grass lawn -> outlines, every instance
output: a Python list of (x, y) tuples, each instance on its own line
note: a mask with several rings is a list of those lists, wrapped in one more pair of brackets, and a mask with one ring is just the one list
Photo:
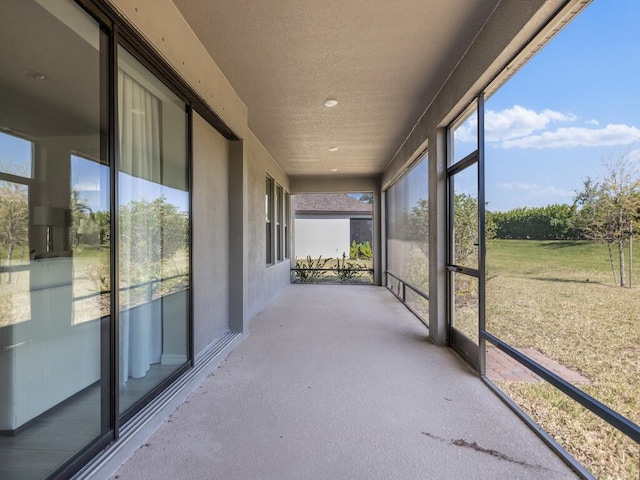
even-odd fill
[[(589, 242), (492, 240), (487, 251), (486, 326), (488, 331), (516, 348), (534, 348), (560, 363), (577, 371), (589, 379), (592, 383), (577, 385), (586, 392), (636, 423), (640, 423), (640, 243), (636, 250), (632, 288), (615, 287), (606, 247)], [(535, 420), (598, 478), (640, 478), (640, 446), (546, 383), (500, 382), (500, 386)]]
[[(16, 265), (24, 264), (29, 262), (29, 253), (28, 246), (15, 246), (12, 256), (11, 264), (15, 266)], [(7, 249), (5, 245), (0, 244), (0, 265), (3, 266), (8, 265), (7, 256)]]
[[(82, 244), (73, 248), (71, 257), (73, 277), (67, 280), (72, 284), (74, 301), (73, 306), (74, 315), (72, 321), (76, 324), (94, 320), (109, 315), (111, 306), (110, 281), (110, 253), (108, 248), (99, 248), (95, 246)], [(31, 292), (30, 267), (12, 273), (10, 283), (8, 273), (0, 273), (0, 327), (27, 321), (31, 318)], [(189, 259), (185, 250), (179, 250), (171, 258), (163, 259), (158, 274), (153, 278), (168, 278), (189, 273)], [(154, 296), (164, 295), (184, 288), (185, 282), (183, 278), (154, 283)], [(13, 267), (30, 263), (26, 248), (16, 249), (12, 262)], [(147, 285), (133, 290), (133, 297), (146, 299)], [(143, 283), (151, 279), (146, 277), (140, 282), (135, 278), (132, 283)], [(0, 249), (0, 254), (6, 254), (6, 250)]]

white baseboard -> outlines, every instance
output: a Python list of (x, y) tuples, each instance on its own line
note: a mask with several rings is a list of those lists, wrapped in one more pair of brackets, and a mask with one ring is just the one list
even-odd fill
[(187, 356), (178, 354), (163, 354), (161, 357), (161, 365), (181, 365), (187, 362)]

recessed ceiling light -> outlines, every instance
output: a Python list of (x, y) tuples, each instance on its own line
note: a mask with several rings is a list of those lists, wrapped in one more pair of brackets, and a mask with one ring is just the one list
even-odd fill
[(337, 172), (338, 170), (338, 168), (333, 168), (329, 170), (332, 172)]
[(337, 105), (338, 104), (337, 100), (330, 98), (325, 100), (324, 105), (327, 107), (333, 107)]
[(338, 147), (334, 146), (332, 148), (331, 146), (328, 150), (332, 152), (334, 152), (338, 150)]
[(39, 72), (28, 70), (24, 71), (26, 77), (35, 80), (42, 80), (47, 79), (45, 75)]

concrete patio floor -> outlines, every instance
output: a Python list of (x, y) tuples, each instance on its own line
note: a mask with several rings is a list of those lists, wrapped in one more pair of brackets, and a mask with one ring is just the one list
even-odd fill
[(435, 346), (427, 340), (427, 330), (387, 289), (371, 286), (291, 285), (251, 322), (249, 335), (224, 362), (112, 477), (119, 480), (170, 479), (298, 479), (564, 479), (577, 477), (513, 412), (496, 397), (467, 365), (448, 349)]

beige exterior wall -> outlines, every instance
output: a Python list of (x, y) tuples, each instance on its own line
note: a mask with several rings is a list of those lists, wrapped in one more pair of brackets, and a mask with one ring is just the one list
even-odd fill
[(246, 316), (250, 319), (269, 303), (284, 287), (290, 283), (290, 262), (286, 260), (267, 266), (266, 261), (265, 184), (266, 175), (271, 176), (277, 184), (283, 187), (286, 192), (290, 190), (289, 180), (281, 168), (253, 134), (249, 133), (244, 143), (245, 153), (248, 161), (247, 190), (248, 194), (247, 203), (248, 208), (247, 212), (249, 225), (248, 232), (248, 247), (247, 310)]
[(229, 142), (223, 137), (200, 116), (194, 113), (193, 120), (193, 242), (193, 286), (194, 350), (196, 355), (212, 342), (229, 327), (229, 238), (228, 233), (229, 221), (228, 182)]
[(349, 257), (350, 245), (350, 218), (297, 218), (295, 221), (295, 250), (297, 258), (303, 259), (310, 255), (314, 260), (321, 256), (325, 259), (330, 258), (336, 259), (342, 257), (343, 252)]
[(361, 177), (345, 178), (330, 176), (295, 176), (291, 178), (291, 194), (322, 193), (340, 193), (363, 192), (375, 192), (379, 191), (380, 185), (380, 179), (377, 177)]

